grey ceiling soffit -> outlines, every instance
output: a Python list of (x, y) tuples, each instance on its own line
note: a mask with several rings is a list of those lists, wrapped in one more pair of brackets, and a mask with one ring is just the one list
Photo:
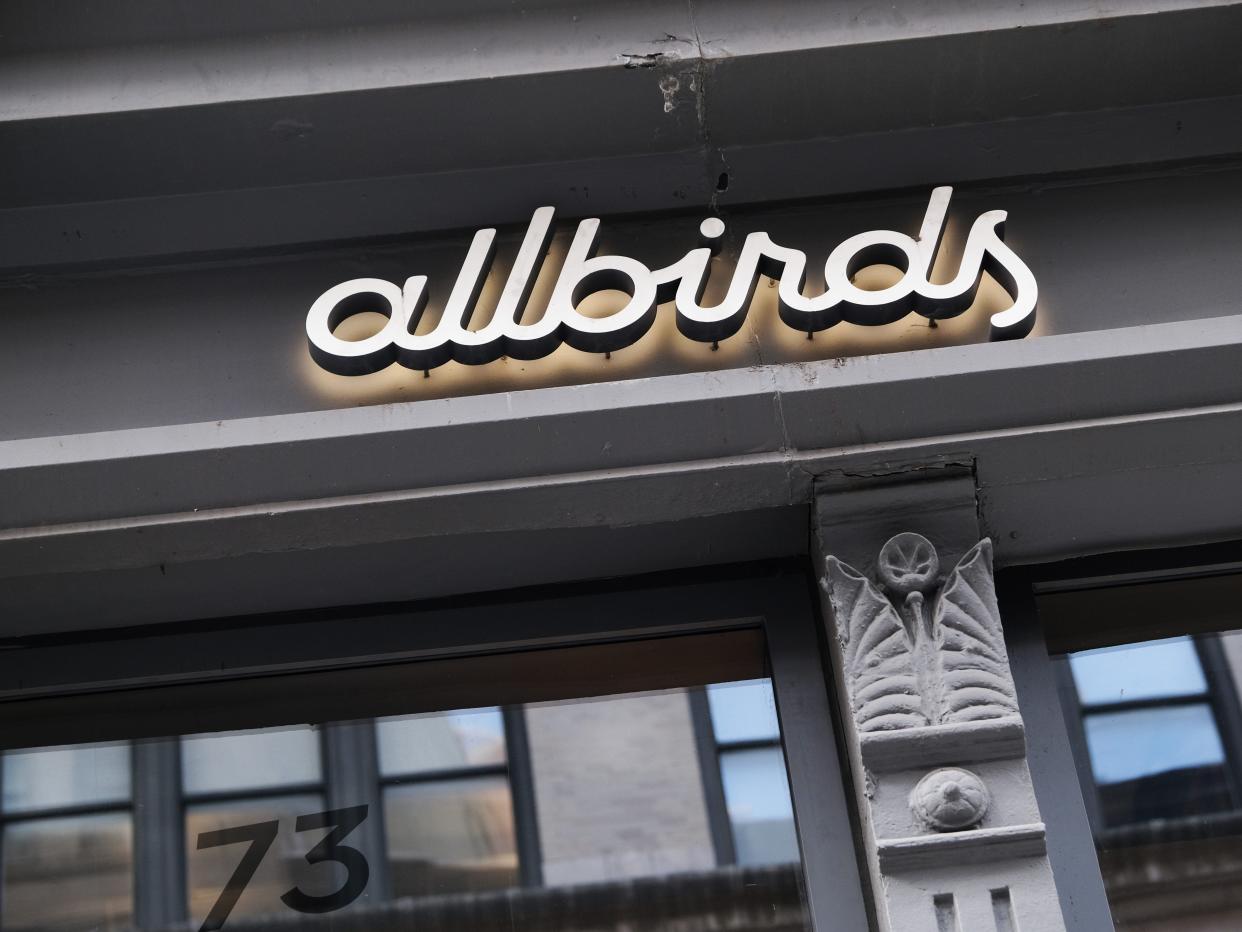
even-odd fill
[(9, 3), (0, 19), (0, 178), (0, 269), (139, 263), (179, 256), (263, 250), (522, 221), (534, 205), (551, 204), (564, 216), (737, 205), (772, 199), (835, 196), (944, 183), (996, 181), (1182, 161), (1228, 159), (1242, 152), (1241, 5), (1121, 4), (1112, 15), (1091, 17), (1054, 0), (1004, 10), (992, 4), (937, 5), (906, 0), (890, 20), (869, 21), (849, 4), (691, 2), (588, 4), (482, 5), (470, 19), (447, 10), (413, 23), (382, 2), (366, 4), (356, 33), (329, 22), (280, 31), (282, 4), (222, 5), (214, 24), (185, 12), (180, 32), (69, 29), (59, 45), (45, 26), (58, 4)]

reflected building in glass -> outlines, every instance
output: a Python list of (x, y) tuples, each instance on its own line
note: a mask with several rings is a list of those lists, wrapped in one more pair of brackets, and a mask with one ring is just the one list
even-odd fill
[[(683, 689), (380, 718), (347, 724), (368, 734), (373, 760), (336, 762), (375, 775), (369, 785), (332, 786), (334, 746), (321, 727), (301, 726), (191, 735), (175, 739), (175, 783), (143, 790), (166, 812), (181, 813), (181, 820), (156, 826), (166, 851), (181, 846), (183, 861), (135, 857), (133, 839), (133, 744), (123, 743), (5, 753), (3, 930), (78, 932), (134, 928), (134, 901), (150, 885), (169, 885), (169, 870), (184, 870), (185, 912), (195, 929), (260, 929), (279, 914), (281, 929), (319, 928), (314, 912), (334, 912), (333, 928), (507, 930), (806, 929), (799, 852), (772, 689), (766, 679)], [(347, 903), (340, 899), (360, 870), (365, 879)], [(327, 812), (317, 829), (306, 829), (307, 818)], [(339, 801), (358, 814), (349, 825)]]
[(1163, 639), (1069, 654), (1064, 686), (1069, 732), (1074, 742), (1085, 799), (1096, 839), (1103, 875), (1119, 932), (1215, 932), (1242, 928), (1242, 740), (1238, 685), (1242, 676), (1242, 633), (1228, 633)]

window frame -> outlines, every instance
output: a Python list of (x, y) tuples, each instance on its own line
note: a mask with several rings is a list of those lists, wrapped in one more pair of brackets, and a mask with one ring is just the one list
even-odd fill
[(1069, 931), (1086, 932), (1112, 927), (1113, 917), (1097, 853), (1098, 814), (1090, 811), (1095, 802), (1084, 788), (1078, 761), (1086, 759), (1084, 743), (1066, 700), (1077, 698), (1063, 655), (1075, 651), (1172, 636), (1211, 634), (1239, 627), (1236, 605), (1242, 596), (1242, 539), (1217, 543), (1108, 552), (997, 569), (997, 585), (1012, 667), (1028, 731), (1028, 760), (1034, 785), (1048, 829), (1049, 853)]
[(433, 769), (410, 774), (384, 775), (379, 766), (377, 717), (356, 724), (371, 732), (370, 751), (373, 776), (363, 793), (357, 793), (353, 798), (367, 798), (375, 814), (374, 829), (382, 838), (378, 858), (371, 858), (373, 874), (377, 869), (384, 874), (382, 893), (384, 899), (391, 898), (390, 863), (386, 835), (385, 791), (393, 786), (472, 779), (484, 776), (503, 776), (507, 782), (513, 815), (514, 840), (518, 864), (518, 882), (520, 887), (536, 887), (542, 884), (542, 852), (539, 836), (533, 780), (524, 708), (521, 704), (500, 705), (506, 755), (504, 762)]
[(724, 787), (724, 760), (729, 754), (748, 751), (776, 749), (784, 754), (781, 734), (769, 737), (722, 740), (718, 738), (712, 716), (708, 686), (699, 686), (687, 690), (712, 838), (717, 865), (738, 865), (737, 840), (734, 823), (728, 811), (728, 802)]
[[(1235, 811), (1242, 810), (1242, 754), (1237, 735), (1242, 734), (1242, 707), (1219, 641), (1219, 632), (1186, 635), (1191, 641), (1205, 681), (1204, 690), (1190, 694), (1106, 703), (1083, 703), (1079, 696), (1067, 652), (1052, 659), (1056, 669), (1058, 694), (1074, 756), (1075, 767), (1082, 787), (1092, 787), (1092, 792), (1082, 792), (1093, 836), (1098, 840), (1109, 831), (1147, 823), (1141, 822), (1105, 825), (1099, 786), (1094, 777), (1084, 723), (1089, 715), (1168, 708), (1192, 705), (1207, 705), (1223, 749), (1222, 767)], [(1137, 640), (1111, 646), (1145, 643)]]
[[(0, 655), (0, 676), (20, 663), (22, 690), (0, 690), (0, 734), (7, 735), (6, 746), (45, 745), (75, 712), (77, 733), (106, 734), (118, 705), (143, 709), (150, 716), (143, 726), (152, 735), (170, 733), (170, 713), (157, 707), (165, 688), (213, 689), (244, 694), (248, 684), (277, 675), (325, 672), (424, 659), (473, 657), (535, 649), (649, 640), (680, 635), (756, 630), (762, 634), (776, 702), (801, 858), (808, 915), (815, 930), (871, 927), (860, 865), (861, 856), (844, 761), (838, 747), (839, 724), (830, 686), (828, 657), (812, 583), (803, 561), (775, 561), (617, 580), (601, 584), (574, 584), (420, 603), (211, 621), (37, 639)], [(325, 783), (332, 784), (332, 763), (325, 765)]]
[[(137, 926), (140, 906), (137, 878), (140, 853), (139, 829), (140, 811), (135, 781), (138, 755), (138, 742), (128, 741), (126, 750), (129, 763), (130, 780), (129, 793), (125, 798), (81, 804), (45, 806), (10, 814), (0, 803), (0, 924), (3, 923), (5, 856), (4, 836), (8, 827), (15, 824), (26, 824), (63, 818), (118, 814), (128, 815), (130, 831), (130, 874), (131, 894), (130, 899), (132, 922)], [(0, 766), (0, 799), (3, 799), (4, 781), (3, 766)]]

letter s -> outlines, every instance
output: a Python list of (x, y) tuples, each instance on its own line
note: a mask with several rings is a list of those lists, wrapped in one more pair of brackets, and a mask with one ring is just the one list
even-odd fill
[(985, 252), (982, 268), (1003, 287), (1014, 303), (1011, 307), (991, 316), (990, 339), (994, 341), (1023, 338), (1031, 332), (1035, 324), (1038, 287), (1033, 274), (1020, 257), (1003, 242), (1005, 211), (996, 211), (1000, 215), (985, 245)]

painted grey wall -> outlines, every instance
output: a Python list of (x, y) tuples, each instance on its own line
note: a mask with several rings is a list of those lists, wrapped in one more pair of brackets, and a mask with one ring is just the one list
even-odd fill
[[(636, 346), (605, 359), (563, 347), (553, 358), (528, 363), (505, 359), (479, 368), (448, 364), (427, 378), (399, 367), (359, 379), (319, 371), (305, 351), (304, 317), (312, 301), (326, 288), (352, 277), (373, 276), (402, 282), (412, 274), (429, 274), (433, 315), (448, 294), (473, 231), (388, 245), (118, 271), (26, 275), (0, 282), (0, 438), (10, 439), (220, 420), (568, 384), (926, 348), (986, 340), (986, 313), (1005, 304), (985, 293), (976, 309), (931, 331), (917, 316), (878, 329), (842, 324), (808, 341), (776, 320), (773, 290), (760, 286), (746, 329), (715, 353), (676, 334), (667, 308), (657, 328)], [(1034, 271), (1040, 286), (1040, 315), (1035, 337), (1236, 314), (1242, 286), (1236, 231), (1242, 228), (1242, 169), (1219, 170), (961, 190), (955, 195), (942, 269), (954, 270), (965, 227), (986, 208), (1009, 210), (1008, 240)], [(725, 212), (730, 238), (707, 299), (726, 287), (740, 240), (755, 229), (808, 251), (813, 269), (845, 237), (875, 227), (917, 232), (928, 189), (862, 202), (819, 202)], [(604, 248), (662, 266), (696, 244), (698, 212), (633, 220), (604, 218)], [(479, 313), (486, 316), (523, 229), (509, 228)], [(550, 258), (536, 300), (550, 288), (560, 259)], [(554, 257), (572, 235), (573, 221), (563, 219)], [(510, 402), (496, 394), (488, 404), (498, 413)]]
[(187, 2), (153, 7), (149, 0), (70, 5), (14, 0), (0, 16), (0, 267), (31, 268), (264, 248), (519, 221), (535, 199), (572, 213), (623, 212), (882, 191), (941, 182), (1012, 178), (1235, 155), (1242, 149), (1236, 48), (1242, 36), (1242, 5), (1218, 0), (1029, 0), (934, 2), (653, 0), (398, 5), (390, 0), (358, 0), (345, 17), (284, 0), (215, 3), (209, 17)]

